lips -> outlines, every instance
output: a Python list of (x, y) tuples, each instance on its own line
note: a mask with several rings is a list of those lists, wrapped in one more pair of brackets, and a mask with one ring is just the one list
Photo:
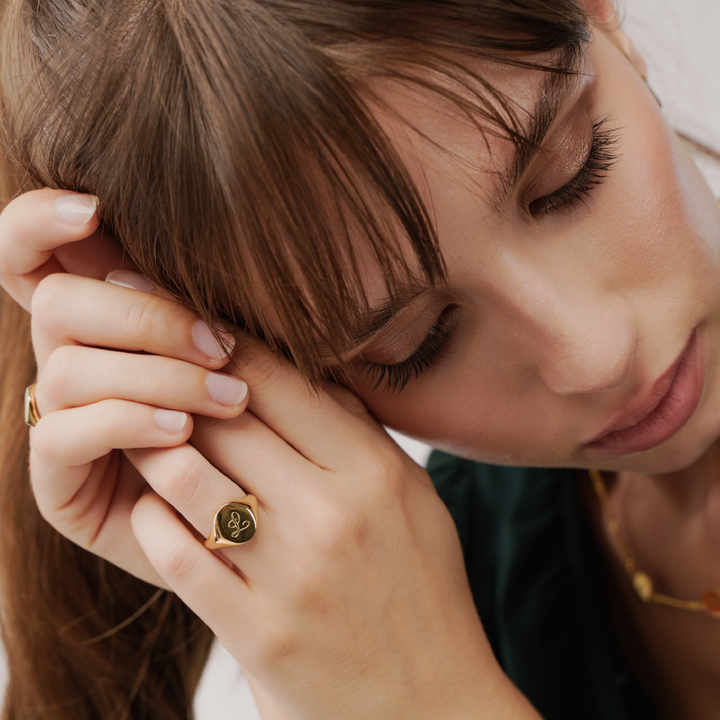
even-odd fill
[(665, 442), (683, 427), (693, 414), (701, 397), (703, 385), (703, 367), (701, 345), (696, 331), (692, 335), (680, 356), (653, 384), (649, 391), (640, 399), (634, 403), (600, 433), (584, 446), (585, 450), (598, 454), (626, 454), (640, 452), (651, 449)]

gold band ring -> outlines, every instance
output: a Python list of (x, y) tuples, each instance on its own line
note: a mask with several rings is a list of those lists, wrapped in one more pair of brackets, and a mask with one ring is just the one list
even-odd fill
[(234, 547), (248, 542), (256, 533), (258, 524), (257, 519), (257, 499), (252, 495), (246, 495), (243, 499), (229, 502), (225, 504), (216, 512), (213, 523), (213, 527), (210, 534), (205, 542), (205, 546), (211, 549)]
[(35, 396), (36, 383), (35, 383), (28, 386), (25, 391), (24, 409), (25, 417), (25, 421), (28, 426), (34, 427), (40, 419), (40, 415), (37, 406)]

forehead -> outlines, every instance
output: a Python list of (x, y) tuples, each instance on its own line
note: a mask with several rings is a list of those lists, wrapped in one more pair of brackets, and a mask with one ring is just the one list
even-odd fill
[(416, 82), (405, 79), (376, 78), (369, 82), (370, 96), (369, 104), (375, 118), (397, 151), (433, 219), (459, 194), (482, 207), (483, 215), (503, 217), (503, 207), (514, 187), (541, 147), (546, 136), (565, 116), (592, 81), (594, 70), (589, 54), (584, 51), (560, 62), (556, 57), (542, 57), (532, 60), (545, 68), (559, 66), (567, 71), (552, 73), (546, 70), (467, 58), (461, 60), (468, 68), (467, 74), (452, 75), (428, 72)]
[[(588, 55), (582, 52), (568, 68), (569, 72), (551, 73), (544, 70), (471, 59), (467, 61), (471, 75), (456, 78), (428, 77), (425, 88), (407, 81), (380, 79), (373, 83), (372, 90), (375, 100), (374, 115), (399, 152), (418, 187), (428, 193), (427, 180), (429, 172), (450, 175), (454, 183), (471, 181), (478, 192), (489, 202), (496, 202), (517, 180), (527, 166), (534, 150), (540, 147), (546, 135), (561, 116), (568, 99), (587, 85), (592, 74)], [(539, 63), (552, 66), (551, 60), (544, 57)]]

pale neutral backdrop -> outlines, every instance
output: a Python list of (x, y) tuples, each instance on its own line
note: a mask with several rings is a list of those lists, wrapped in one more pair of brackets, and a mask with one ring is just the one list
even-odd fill
[[(674, 127), (704, 145), (720, 150), (720, 45), (717, 38), (720, 25), (720, 0), (618, 0), (625, 28), (647, 61), (650, 84), (662, 102), (665, 113)], [(260, 720), (257, 711), (238, 663), (216, 642), (196, 698), (197, 720), (216, 720), (221, 717), (236, 720)], [(716, 194), (720, 198), (720, 166), (704, 157), (695, 157)], [(425, 463), (429, 449), (420, 443), (399, 438), (406, 450), (419, 462)], [(0, 686), (6, 682), (6, 671), (0, 655)]]

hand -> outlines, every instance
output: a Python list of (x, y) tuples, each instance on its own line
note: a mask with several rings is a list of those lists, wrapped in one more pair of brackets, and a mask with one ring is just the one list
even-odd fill
[(119, 246), (98, 232), (97, 197), (67, 192), (45, 189), (24, 193), (9, 203), (0, 215), (0, 284), (26, 311), (30, 312), (33, 293), (42, 279), (54, 273), (67, 272), (103, 280), (110, 271), (122, 268), (135, 269), (123, 256)]
[[(111, 285), (102, 287), (67, 277), (44, 283), (36, 301), (35, 336), (45, 373), (37, 388), (38, 405), (42, 408), (43, 420), (31, 433), (35, 439), (31, 461), (34, 493), (45, 516), (57, 529), (77, 543), (150, 583), (168, 588), (149, 563), (129, 528), (129, 514), (145, 483), (123, 455), (114, 450), (79, 467), (65, 446), (67, 433), (82, 432), (82, 415), (107, 413), (113, 388), (106, 379), (134, 378), (132, 397), (137, 399), (142, 376), (152, 384), (145, 399), (151, 404), (223, 417), (242, 411), (244, 400), (234, 410), (211, 403), (201, 389), (194, 398), (187, 395), (188, 380), (201, 368), (218, 369), (227, 359), (208, 360), (204, 353), (218, 351), (211, 341), (199, 358), (195, 346), (180, 351), (181, 356), (196, 360), (196, 370), (176, 362), (172, 368), (160, 359), (90, 350), (80, 343), (81, 338), (98, 344), (90, 329), (73, 323), (73, 306), (85, 315), (92, 310), (91, 327), (113, 327), (108, 319), (113, 312), (130, 322), (126, 309), (136, 309), (133, 320), (149, 319), (151, 313)], [(95, 198), (47, 189), (24, 194), (11, 202), (0, 216), (0, 283), (23, 308), (30, 311), (37, 286), (53, 273), (69, 272), (100, 280), (119, 268), (131, 271), (136, 269), (112, 240), (97, 231), (98, 223), (94, 210)], [(183, 327), (175, 327), (176, 315), (171, 305), (158, 303), (155, 323), (177, 330), (177, 337), (165, 339), (175, 356), (187, 336), (187, 323), (198, 319), (181, 309)], [(263, 720), (293, 720), (249, 676)], [(133, 346), (153, 350), (162, 346), (149, 323), (143, 340), (142, 333), (134, 334)], [(130, 439), (124, 427), (113, 437), (112, 427), (106, 427), (104, 447), (123, 447)], [(160, 435), (162, 443), (183, 442), (193, 429), (191, 419), (176, 437)], [(88, 445), (101, 439), (97, 433), (85, 434), (83, 446), (75, 449), (84, 456), (93, 455)], [(148, 286), (131, 272), (115, 273), (114, 281)], [(149, 433), (136, 425), (142, 443), (157, 441), (157, 428), (152, 421)], [(182, 402), (168, 398), (168, 388), (184, 388)], [(121, 335), (105, 340), (110, 347), (123, 346)], [(120, 425), (123, 407), (113, 398), (118, 414), (114, 426)], [(118, 333), (129, 323), (114, 325)], [(79, 408), (94, 401), (95, 409)], [(94, 392), (87, 378), (96, 380)], [(139, 404), (130, 410), (143, 413)], [(113, 295), (121, 301), (113, 305)]]
[[(302, 717), (480, 717), (537, 717), (501, 673), (484, 638), (467, 587), (454, 529), (423, 471), (406, 458), (351, 395), (332, 386), (318, 396), (309, 393), (295, 371), (255, 345), (242, 353), (244, 374), (261, 392), (246, 423), (230, 421), (216, 428), (201, 421), (193, 442), (226, 472), (221, 474), (184, 440), (193, 428), (190, 417), (175, 438), (156, 440), (148, 412), (165, 407), (228, 419), (244, 407), (218, 410), (201, 392), (177, 398), (158, 378), (189, 378), (182, 373), (221, 368), (227, 359), (210, 360), (189, 343), (197, 317), (165, 299), (80, 278), (49, 274), (72, 267), (97, 278), (118, 265), (118, 249), (99, 235), (80, 240), (95, 229), (92, 220), (71, 230), (56, 226), (52, 206), (59, 193), (41, 191), (18, 198), (0, 218), (0, 280), (26, 308), (39, 279), (47, 277), (33, 298), (40, 379), (37, 397), (43, 419), (33, 431), (32, 484), (43, 514), (64, 534), (143, 579), (178, 591), (272, 694)], [(241, 496), (236, 480), (260, 498), (260, 531), (253, 544), (228, 553), (232, 568), (219, 560), (155, 493), (143, 494), (143, 479), (112, 448), (139, 443), (171, 446), (163, 450), (128, 451), (155, 486), (205, 536), (221, 495)], [(127, 527), (131, 511), (135, 532), (159, 573), (149, 563)], [(96, 348), (161, 353), (160, 359)], [(119, 413), (99, 414), (108, 422), (97, 424), (98, 408), (116, 406)], [(12, 246), (20, 237), (29, 250), (16, 256)], [(196, 374), (192, 389), (203, 386)], [(176, 471), (162, 478), (163, 467)]]
[[(0, 281), (24, 307), (32, 309), (32, 333), (38, 368), (36, 399), (42, 419), (31, 432), (30, 468), (33, 490), (41, 513), (57, 530), (81, 546), (101, 556), (146, 581), (166, 587), (141, 550), (130, 527), (130, 513), (146, 483), (117, 448), (148, 446), (166, 447), (183, 444), (192, 432), (193, 423), (189, 413), (201, 413), (220, 418), (233, 417), (244, 409), (246, 387), (229, 376), (207, 371), (221, 369), (228, 359), (199, 318), (189, 310), (165, 298), (61, 272), (70, 267), (96, 277), (123, 265), (118, 247), (98, 232), (95, 217), (75, 226), (59, 221), (55, 212), (58, 202), (67, 204), (73, 194), (44, 190), (25, 194), (9, 204), (0, 217)], [(114, 281), (152, 289), (146, 280), (132, 272), (114, 273)]]
[[(316, 393), (307, 388), (295, 369), (252, 340), (241, 339), (235, 354), (239, 374), (250, 386), (249, 412), (223, 423), (198, 417), (191, 445), (170, 449), (125, 451), (154, 489), (139, 500), (131, 517), (136, 536), (160, 576), (210, 627), (246, 670), (296, 718), (321, 719), (538, 717), (505, 678), (494, 659), (478, 619), (466, 579), (461, 550), (452, 520), (436, 494), (427, 473), (407, 457), (349, 392), (331, 385)], [(259, 499), (259, 529), (250, 544), (211, 553), (202, 544), (218, 507), (241, 496), (238, 485)]]

